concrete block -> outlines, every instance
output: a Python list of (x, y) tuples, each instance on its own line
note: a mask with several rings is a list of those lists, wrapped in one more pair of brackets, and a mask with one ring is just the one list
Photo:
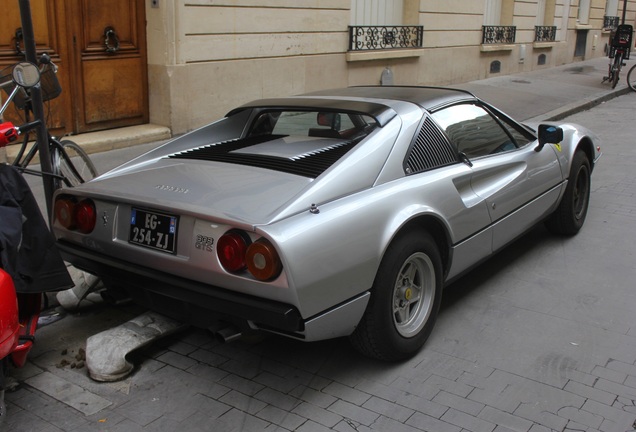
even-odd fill
[(91, 336), (87, 339), (86, 352), (86, 363), (90, 377), (97, 381), (117, 381), (127, 376), (133, 369), (133, 365), (126, 360), (126, 356), (131, 352), (146, 345), (159, 338), (187, 328), (184, 324), (153, 312), (147, 312), (121, 325)]

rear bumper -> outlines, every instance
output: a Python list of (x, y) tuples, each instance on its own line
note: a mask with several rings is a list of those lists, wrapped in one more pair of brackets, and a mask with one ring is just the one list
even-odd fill
[(289, 334), (303, 332), (305, 328), (303, 320), (299, 312), (294, 306), (257, 297), (237, 293), (218, 287), (186, 279), (114, 258), (101, 255), (90, 250), (59, 240), (57, 244), (64, 260), (80, 269), (99, 276), (108, 288), (123, 291), (137, 303), (149, 309), (205, 329), (221, 318), (232, 321), (250, 321), (261, 328)]

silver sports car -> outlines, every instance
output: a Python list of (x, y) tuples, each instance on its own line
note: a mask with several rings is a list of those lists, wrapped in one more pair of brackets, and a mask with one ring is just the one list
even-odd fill
[(83, 185), (55, 193), (53, 229), (64, 258), (77, 267), (99, 276), (115, 297), (126, 296), (148, 308), (204, 328), (226, 322), (226, 335), (261, 329), (305, 341), (348, 336), (355, 347), (368, 356), (389, 360), (405, 359), (419, 350), (433, 329), (444, 287), (541, 221), (557, 234), (574, 235), (581, 229), (587, 213), (591, 173), (600, 154), (597, 138), (585, 128), (571, 124), (524, 126), (466, 91), (427, 87), (354, 87), (285, 98), (257, 100), (230, 111), (225, 118), (178, 138)]

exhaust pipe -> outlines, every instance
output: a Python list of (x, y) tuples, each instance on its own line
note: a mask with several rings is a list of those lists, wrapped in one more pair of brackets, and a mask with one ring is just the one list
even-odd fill
[(222, 342), (227, 343), (234, 341), (242, 337), (242, 332), (238, 328), (234, 327), (226, 327), (219, 330), (215, 333), (216, 337)]

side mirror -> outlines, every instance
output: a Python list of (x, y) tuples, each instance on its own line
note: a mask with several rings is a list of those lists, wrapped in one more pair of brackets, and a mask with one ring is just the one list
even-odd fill
[(19, 63), (14, 66), (12, 73), (12, 77), (15, 84), (21, 87), (25, 88), (29, 88), (33, 87), (39, 83), (40, 79), (40, 72), (37, 66), (33, 63), (24, 61)]
[(541, 151), (545, 144), (559, 144), (563, 139), (563, 132), (562, 128), (556, 126), (544, 124), (540, 124), (538, 128), (538, 139), (539, 145), (535, 149), (536, 153), (537, 152)]

